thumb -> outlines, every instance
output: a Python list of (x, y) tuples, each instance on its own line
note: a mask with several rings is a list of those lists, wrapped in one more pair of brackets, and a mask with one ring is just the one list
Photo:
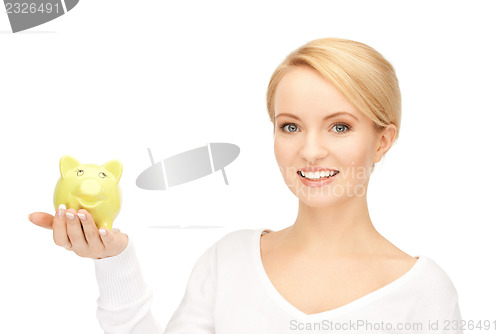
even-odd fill
[(44, 212), (33, 212), (35, 213), (31, 213), (28, 217), (29, 220), (36, 225), (49, 229), (52, 229), (52, 224), (54, 217), (54, 216)]

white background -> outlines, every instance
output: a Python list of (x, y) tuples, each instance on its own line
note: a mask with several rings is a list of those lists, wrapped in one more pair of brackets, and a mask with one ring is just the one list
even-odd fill
[[(276, 230), (292, 225), (297, 212), (297, 200), (283, 182), (273, 154), (272, 125), (268, 118), (265, 102), (267, 83), (274, 69), (289, 52), (312, 39), (323, 37), (338, 37), (356, 40), (376, 48), (395, 66), (402, 92), (403, 112), (400, 138), (372, 174), (368, 199), (373, 224), (386, 238), (411, 256), (425, 255), (433, 259), (447, 272), (457, 288), (463, 320), (495, 320), (500, 328), (499, 249), (499, 128), (500, 26), (498, 1), (274, 1), (258, 2), (82, 0), (73, 10), (58, 19), (28, 31), (12, 34), (6, 13), (0, 13), (0, 88), (1, 207), (2, 211), (0, 297), (2, 308), (1, 333), (96, 333), (101, 331), (95, 316), (98, 293), (93, 262), (53, 244), (51, 231), (34, 226), (26, 217), (33, 211), (55, 212), (51, 199), (59, 174), (59, 158), (66, 153), (85, 163), (102, 163), (118, 158), (125, 166), (120, 184), (123, 196), (122, 209), (114, 224), (134, 240), (146, 280), (154, 292), (153, 314), (164, 327), (181, 300), (193, 264), (207, 247), (234, 229), (267, 227)], [(240, 156), (226, 168), (229, 185), (225, 185), (221, 172), (165, 191), (145, 191), (135, 186), (136, 177), (150, 165), (148, 147), (157, 161), (211, 142), (232, 142), (241, 148)], [(223, 225), (212, 229), (157, 229), (152, 225)]]

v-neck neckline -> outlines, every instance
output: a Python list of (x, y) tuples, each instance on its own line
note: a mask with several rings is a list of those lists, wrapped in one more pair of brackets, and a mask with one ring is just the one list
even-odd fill
[(400, 286), (417, 273), (427, 260), (427, 257), (422, 255), (417, 256), (417, 262), (403, 275), (391, 282), (380, 288), (339, 307), (318, 313), (308, 314), (298, 309), (282, 296), (274, 286), (267, 274), (263, 265), (261, 253), (261, 236), (263, 232), (275, 232), (266, 228), (256, 229), (253, 241), (253, 253), (257, 268), (257, 274), (259, 278), (272, 298), (286, 311), (298, 317), (311, 319), (323, 317), (326, 318), (348, 312), (356, 309), (384, 295)]

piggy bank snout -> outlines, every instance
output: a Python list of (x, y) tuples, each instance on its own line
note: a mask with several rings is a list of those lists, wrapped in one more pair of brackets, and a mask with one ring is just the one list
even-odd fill
[(93, 198), (97, 197), (101, 194), (102, 190), (102, 185), (97, 180), (91, 179), (85, 179), (80, 185), (79, 189), (82, 196), (89, 197), (93, 197)]

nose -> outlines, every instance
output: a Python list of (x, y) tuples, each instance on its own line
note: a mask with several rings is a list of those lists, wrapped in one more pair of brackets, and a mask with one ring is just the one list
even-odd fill
[(100, 194), (102, 189), (101, 184), (96, 180), (92, 179), (88, 179), (86, 180), (85, 180), (81, 183), (80, 188), (81, 193), (85, 196), (92, 197), (96, 197)]
[(300, 156), (312, 165), (316, 164), (316, 161), (321, 159), (327, 156), (328, 152), (327, 148), (323, 144), (319, 136), (313, 133), (309, 133), (305, 138), (304, 142), (300, 148)]

